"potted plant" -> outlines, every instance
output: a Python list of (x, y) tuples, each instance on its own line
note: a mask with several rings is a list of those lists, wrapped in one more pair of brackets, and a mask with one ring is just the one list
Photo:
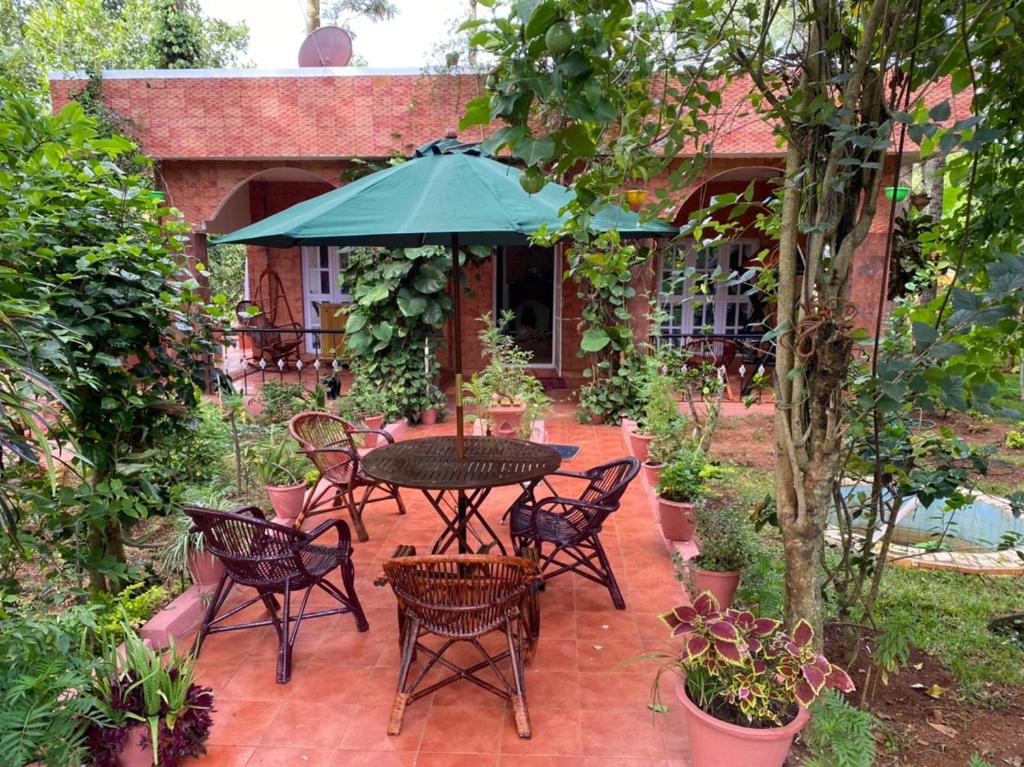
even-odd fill
[(265, 487), (268, 497), (276, 515), (283, 520), (294, 521), (302, 511), (307, 485), (306, 473), (308, 468), (307, 462), (296, 451), (292, 442), (287, 436), (271, 428), (265, 439), (251, 446), (248, 452), (248, 459), (253, 469)]
[(162, 654), (146, 646), (130, 627), (126, 627), (123, 649), (110, 652), (112, 673), (96, 677), (92, 691), (105, 715), (90, 726), (87, 739), (92, 765), (96, 767), (177, 767), (183, 760), (205, 754), (205, 745), (212, 723), (213, 690), (194, 684), (194, 661), (189, 655), (177, 653), (172, 642), (169, 652)]
[(443, 391), (437, 386), (432, 383), (428, 385), (424, 409), (420, 411), (419, 422), (423, 425), (433, 425), (437, 423), (439, 415), (443, 417), (446, 405), (446, 399)]
[(497, 323), (488, 312), (479, 319), (485, 328), (479, 332), (483, 356), (487, 361), (486, 368), (475, 374), (465, 386), (466, 402), (481, 411), (479, 417), (486, 418), (487, 430), (493, 435), (506, 438), (529, 437), (536, 418), (551, 400), (544, 394), (542, 383), (526, 371), (533, 354), (520, 348), (505, 329), (514, 319), (513, 312), (505, 312)]
[[(168, 519), (171, 531), (171, 538), (161, 551), (160, 560), (164, 570), (182, 577), (188, 574), (194, 584), (202, 590), (211, 590), (218, 582), (223, 569), (223, 563), (205, 550), (203, 533), (195, 529), (192, 519), (178, 509)], [(183, 505), (193, 505), (215, 509), (229, 508), (235, 504), (229, 492), (211, 487), (187, 487), (176, 500)]]
[(578, 419), (582, 423), (589, 423), (593, 425), (601, 425), (605, 423), (605, 412), (602, 401), (604, 398), (597, 383), (591, 382), (580, 387), (578, 391), (578, 397), (580, 408)]
[(710, 591), (723, 608), (729, 607), (740, 580), (742, 569), (750, 560), (753, 550), (753, 539), (749, 521), (744, 511), (731, 503), (713, 508), (706, 503), (696, 508), (696, 535), (700, 553), (686, 563), (691, 596)]
[[(813, 649), (813, 628), (801, 620), (790, 635), (782, 630), (780, 621), (756, 618), (749, 612), (721, 608), (712, 594), (703, 593), (691, 605), (682, 606), (660, 616), (681, 644), (678, 655), (669, 656), (659, 675), (666, 670), (678, 671), (676, 692), (684, 710), (693, 767), (780, 767), (786, 760), (793, 738), (810, 719), (806, 708), (827, 688), (850, 693), (855, 687), (847, 674)], [(663, 713), (668, 708), (660, 703), (657, 683), (652, 708)]]
[(630, 433), (631, 450), (642, 464), (648, 461), (650, 445), (659, 434), (670, 435), (679, 431), (684, 424), (675, 392), (674, 382), (671, 377), (659, 371), (649, 375), (645, 388), (646, 403), (637, 424), (637, 429)]
[(696, 525), (695, 503), (706, 494), (707, 489), (704, 482), (707, 463), (704, 452), (693, 446), (677, 450), (671, 461), (662, 468), (656, 490), (659, 510), (659, 521), (663, 534), (668, 540), (679, 541), (690, 541), (693, 537)]
[[(385, 391), (378, 386), (371, 384), (365, 376), (356, 374), (348, 394), (338, 399), (337, 412), (339, 416), (366, 429), (381, 429), (387, 416), (391, 413), (390, 401)], [(363, 446), (369, 448), (377, 444), (377, 435), (363, 435)]]

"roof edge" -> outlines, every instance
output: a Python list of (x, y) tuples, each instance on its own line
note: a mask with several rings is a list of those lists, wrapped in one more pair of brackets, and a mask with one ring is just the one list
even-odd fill
[[(414, 77), (435, 75), (456, 76), (481, 76), (481, 72), (468, 68), (460, 68), (434, 73), (427, 68), (405, 67), (347, 67), (319, 67), (268, 69), (240, 68), (236, 69), (150, 69), (101, 70), (101, 77), (110, 80), (139, 79), (250, 79), (273, 78), (339, 77), (404, 76)], [(65, 81), (88, 80), (89, 74), (84, 71), (50, 72), (47, 77), (51, 81)]]

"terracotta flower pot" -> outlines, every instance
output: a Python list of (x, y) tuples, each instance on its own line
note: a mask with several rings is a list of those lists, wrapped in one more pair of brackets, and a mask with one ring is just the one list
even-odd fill
[(706, 591), (714, 595), (722, 610), (730, 607), (741, 577), (741, 571), (712, 571), (702, 569), (691, 563), (688, 567), (692, 579), (694, 592), (691, 596), (694, 597)]
[(645, 435), (633, 430), (630, 434), (630, 442), (632, 451), (634, 455), (641, 463), (646, 462), (648, 456), (649, 446), (654, 437), (653, 435)]
[(152, 742), (148, 725), (141, 723), (130, 725), (125, 741), (117, 758), (117, 764), (121, 767), (152, 767), (154, 763)]
[(526, 410), (526, 405), (515, 405), (506, 407), (494, 407), (488, 408), (487, 412), (493, 424), (493, 436), (508, 438), (518, 438), (523, 417)]
[(280, 518), (291, 521), (296, 519), (301, 513), (305, 499), (306, 483), (302, 481), (293, 485), (283, 486), (267, 485), (266, 490), (275, 513)]
[(213, 555), (205, 551), (192, 551), (188, 557), (188, 567), (193, 583), (203, 590), (213, 589), (217, 584), (224, 569), (223, 563)]
[(692, 702), (686, 693), (683, 679), (678, 677), (676, 693), (686, 714), (688, 739), (693, 767), (782, 767), (787, 757), (794, 737), (808, 722), (811, 716), (801, 707), (793, 721), (783, 727), (759, 729), (744, 727), (721, 721), (709, 715)]
[(591, 425), (603, 425), (605, 422), (605, 418), (603, 414), (599, 413), (590, 413), (590, 421)]
[(434, 425), (437, 421), (437, 412), (436, 408), (430, 408), (420, 412), (420, 423), (423, 425)]
[[(385, 416), (384, 414), (375, 414), (377, 415), (368, 416), (363, 419), (363, 424), (366, 429), (382, 429)], [(364, 437), (364, 446), (368, 448), (377, 446), (379, 436), (372, 434), (361, 435)]]
[(660, 479), (660, 475), (664, 464), (653, 464), (649, 462), (644, 462), (642, 465), (643, 472), (651, 488), (655, 489)]
[(669, 540), (676, 541), (690, 541), (693, 537), (696, 525), (696, 517), (694, 504), (677, 502), (667, 500), (659, 495), (658, 500), (660, 525), (664, 536)]

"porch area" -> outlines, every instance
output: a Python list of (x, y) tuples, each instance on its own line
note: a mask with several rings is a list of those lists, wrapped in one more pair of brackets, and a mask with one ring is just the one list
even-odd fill
[[(684, 720), (674, 705), (668, 714), (654, 714), (648, 707), (657, 663), (641, 660), (641, 655), (673, 649), (665, 627), (656, 615), (685, 600), (640, 478), (627, 489), (621, 507), (605, 524), (601, 536), (625, 598), (626, 610), (615, 610), (606, 589), (570, 574), (551, 580), (540, 595), (541, 625), (536, 655), (526, 669), (526, 687), (533, 739), (519, 739), (508, 703), (467, 682), (458, 682), (409, 705), (401, 736), (386, 735), (400, 662), (395, 598), (390, 588), (373, 585), (385, 562), (399, 545), (411, 544), (426, 553), (442, 523), (418, 491), (402, 491), (408, 512), (404, 517), (389, 503), (371, 506), (364, 517), (370, 540), (355, 543), (356, 592), (363, 605), (371, 629), (359, 634), (351, 616), (333, 616), (304, 623), (295, 645), (291, 681), (285, 685), (275, 683), (276, 635), (272, 627), (211, 636), (204, 645), (198, 663), (200, 683), (212, 686), (217, 695), (206, 766), (331, 765), (540, 765), (646, 767), (688, 764)], [(580, 453), (562, 467), (577, 471), (629, 454), (617, 426), (580, 426), (569, 404), (556, 404), (547, 421), (550, 441), (581, 446)], [(507, 544), (508, 528), (499, 518), (518, 492), (501, 487), (484, 504), (484, 515)], [(410, 427), (400, 439), (453, 434), (454, 424)], [(671, 705), (675, 687), (667, 677), (662, 698)], [(252, 608), (238, 620), (255, 619), (260, 611)]]

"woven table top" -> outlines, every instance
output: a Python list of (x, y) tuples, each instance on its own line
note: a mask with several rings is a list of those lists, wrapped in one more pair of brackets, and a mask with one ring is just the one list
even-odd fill
[(456, 459), (456, 437), (433, 437), (399, 442), (372, 449), (363, 459), (363, 471), (373, 479), (401, 486), (437, 490), (472, 489), (514, 484), (539, 479), (557, 470), (562, 462), (558, 453), (544, 445), (520, 440), (491, 437), (464, 437), (465, 455), (462, 460)]

